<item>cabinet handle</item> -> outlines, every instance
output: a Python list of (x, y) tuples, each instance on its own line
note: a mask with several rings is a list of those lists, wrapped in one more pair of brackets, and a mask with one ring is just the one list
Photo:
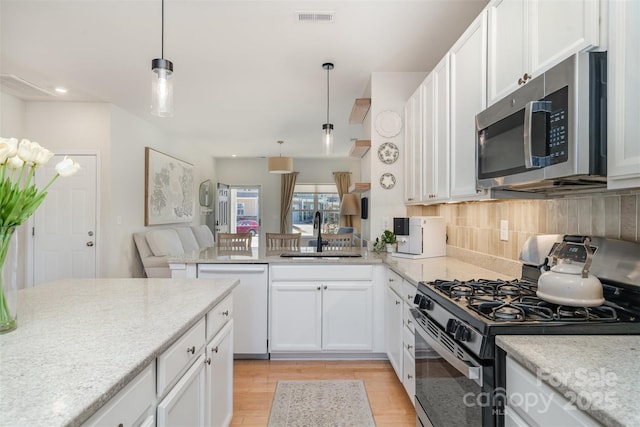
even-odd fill
[(412, 320), (408, 319), (407, 322), (408, 325), (411, 325), (412, 324)]
[(317, 290), (321, 290), (321, 286), (319, 286), (318, 285)]
[(206, 363), (204, 364), (210, 365), (211, 363), (211, 358), (207, 358), (204, 362)]
[(413, 378), (414, 377), (410, 374), (407, 374), (407, 377), (409, 380)]
[(328, 288), (327, 284), (326, 286), (325, 284), (323, 288), (326, 290)]
[(401, 302), (397, 300), (395, 302), (396, 305), (399, 305)]
[(415, 297), (411, 295), (407, 295), (407, 299), (409, 302), (413, 302), (414, 298)]
[(410, 350), (414, 347), (413, 346), (409, 344), (407, 344), (407, 349)]
[(216, 353), (218, 353), (219, 349), (219, 346), (214, 347), (216, 348), (212, 348), (212, 351)]
[(192, 348), (187, 348), (187, 353), (195, 354), (195, 346), (190, 347)]
[(227, 310), (221, 313), (223, 314), (221, 315), (225, 316), (229, 316), (229, 310)]
[(392, 278), (389, 278), (388, 280), (389, 282), (393, 282), (396, 281)]

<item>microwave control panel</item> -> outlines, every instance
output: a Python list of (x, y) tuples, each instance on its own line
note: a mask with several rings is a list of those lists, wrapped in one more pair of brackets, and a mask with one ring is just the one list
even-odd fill
[(552, 102), (552, 111), (548, 114), (547, 150), (547, 154), (550, 164), (556, 164), (568, 161), (568, 114), (567, 110), (568, 92), (568, 87), (565, 87), (544, 98), (548, 101)]

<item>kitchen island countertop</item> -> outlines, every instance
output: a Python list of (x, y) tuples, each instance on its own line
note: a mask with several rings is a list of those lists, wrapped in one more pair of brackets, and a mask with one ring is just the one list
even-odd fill
[(496, 344), (510, 356), (559, 393), (597, 420), (607, 426), (640, 426), (640, 411), (637, 400), (640, 395), (640, 336), (547, 336), (543, 335), (527, 336), (504, 335), (496, 337)]
[(0, 424), (10, 426), (42, 426), (79, 425), (103, 405), (219, 302), (237, 285), (238, 280), (174, 279), (76, 279), (56, 281), (20, 291), (18, 298), (18, 328), (0, 336)]

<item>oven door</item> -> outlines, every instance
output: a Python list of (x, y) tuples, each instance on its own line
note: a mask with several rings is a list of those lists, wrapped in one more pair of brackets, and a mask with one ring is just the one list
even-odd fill
[(418, 418), (418, 426), (494, 426), (495, 418), (491, 398), (493, 383), (493, 368), (482, 364), (457, 343), (433, 321), (416, 309), (411, 309), (415, 321), (415, 336), (416, 409)]

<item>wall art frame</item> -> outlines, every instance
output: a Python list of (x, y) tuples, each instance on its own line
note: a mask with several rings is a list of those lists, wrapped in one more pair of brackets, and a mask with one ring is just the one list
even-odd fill
[(153, 225), (190, 222), (194, 219), (195, 205), (194, 165), (145, 146), (145, 226)]

